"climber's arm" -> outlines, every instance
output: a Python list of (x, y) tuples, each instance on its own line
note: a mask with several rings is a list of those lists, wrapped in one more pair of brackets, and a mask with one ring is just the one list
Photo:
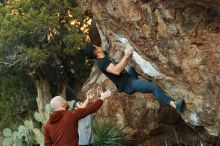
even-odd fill
[(116, 75), (120, 75), (120, 73), (124, 70), (127, 63), (127, 60), (130, 58), (127, 56), (123, 56), (123, 57), (119, 63), (115, 65), (116, 64), (110, 63), (106, 70), (108, 72)]
[(110, 63), (108, 67), (106, 69), (107, 72), (117, 75), (121, 75), (119, 74), (124, 70), (128, 60), (132, 54), (133, 53), (133, 49), (131, 48), (126, 48), (124, 52), (125, 53), (123, 57), (120, 62), (116, 64)]

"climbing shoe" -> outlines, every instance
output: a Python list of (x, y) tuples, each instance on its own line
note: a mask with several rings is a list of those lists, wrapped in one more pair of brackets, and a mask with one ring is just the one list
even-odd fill
[(176, 111), (179, 113), (183, 112), (185, 103), (184, 99), (181, 99), (179, 100), (175, 103), (176, 107)]

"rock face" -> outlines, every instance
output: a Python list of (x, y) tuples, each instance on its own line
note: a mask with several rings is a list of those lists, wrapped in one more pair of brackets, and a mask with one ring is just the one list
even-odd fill
[[(92, 15), (93, 19), (97, 25), (101, 39), (103, 48), (109, 51), (109, 55), (117, 61), (122, 57), (125, 46), (117, 40), (121, 37), (125, 37), (135, 49), (137, 53), (130, 62), (144, 78), (148, 78), (155, 82), (169, 95), (175, 100), (182, 97), (186, 100), (186, 109), (181, 115), (177, 114), (174, 110), (167, 106), (161, 105), (155, 100), (152, 94), (143, 94), (137, 93), (131, 96), (120, 93), (114, 92), (112, 99), (107, 102), (102, 108), (99, 113), (99, 118), (107, 118), (116, 123), (126, 136), (131, 139), (146, 139), (154, 134), (159, 135), (166, 133), (179, 123), (180, 135), (188, 134), (192, 136), (198, 135), (193, 130), (199, 129), (200, 138), (204, 141), (208, 135), (215, 136), (220, 135), (220, 70), (220, 0), (164, 0), (162, 1), (158, 0), (78, 0), (79, 6), (85, 11)], [(109, 88), (115, 91), (115, 88), (111, 81), (98, 71), (95, 65), (88, 80), (84, 86), (83, 93), (90, 88), (96, 89), (99, 85), (107, 90)], [(165, 140), (161, 138), (163, 143), (156, 143), (159, 145), (165, 145)], [(181, 131), (181, 127), (185, 127), (186, 133)], [(153, 66), (153, 70), (149, 70), (149, 65)], [(154, 74), (155, 71), (160, 74)], [(157, 137), (155, 141), (159, 142)], [(193, 140), (191, 136), (191, 145)], [(144, 144), (150, 145), (148, 142)]]

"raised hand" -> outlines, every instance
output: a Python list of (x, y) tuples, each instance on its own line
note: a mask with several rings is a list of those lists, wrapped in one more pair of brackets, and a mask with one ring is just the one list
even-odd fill
[(97, 95), (98, 97), (101, 96), (102, 88), (103, 87), (99, 86), (98, 87), (96, 90)]
[(111, 96), (111, 92), (112, 91), (108, 90), (104, 92), (101, 92), (101, 97), (99, 98), (103, 100)]
[(134, 50), (132, 46), (128, 45), (127, 45), (125, 50), (124, 51), (125, 55), (128, 57), (130, 57), (132, 54)]
[(87, 91), (87, 99), (92, 99), (94, 97), (94, 93), (93, 93), (92, 89), (91, 89)]

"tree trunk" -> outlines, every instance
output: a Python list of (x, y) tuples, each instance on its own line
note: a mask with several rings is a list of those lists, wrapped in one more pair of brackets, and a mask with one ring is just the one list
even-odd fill
[(39, 113), (44, 116), (44, 109), (46, 105), (47, 104), (48, 104), (52, 96), (50, 91), (50, 87), (49, 80), (47, 74), (44, 70), (42, 66), (40, 67), (36, 70), (32, 71), (28, 70), (28, 73), (32, 78), (34, 80), (37, 92), (37, 96), (36, 100), (37, 102)]
[(36, 102), (37, 100), (38, 109), (41, 115), (45, 115), (43, 114), (44, 112), (45, 105), (49, 103), (49, 101), (51, 98), (50, 88), (48, 80), (45, 78), (41, 78), (41, 77), (34, 83), (36, 83), (37, 95)]
[(61, 75), (60, 80), (58, 84), (58, 95), (66, 99), (66, 91), (67, 85), (68, 75), (68, 71), (66, 71), (62, 74)]
[(58, 91), (59, 96), (60, 96), (66, 99), (66, 83), (62, 82), (61, 86), (63, 87), (59, 89), (61, 89), (62, 90)]

